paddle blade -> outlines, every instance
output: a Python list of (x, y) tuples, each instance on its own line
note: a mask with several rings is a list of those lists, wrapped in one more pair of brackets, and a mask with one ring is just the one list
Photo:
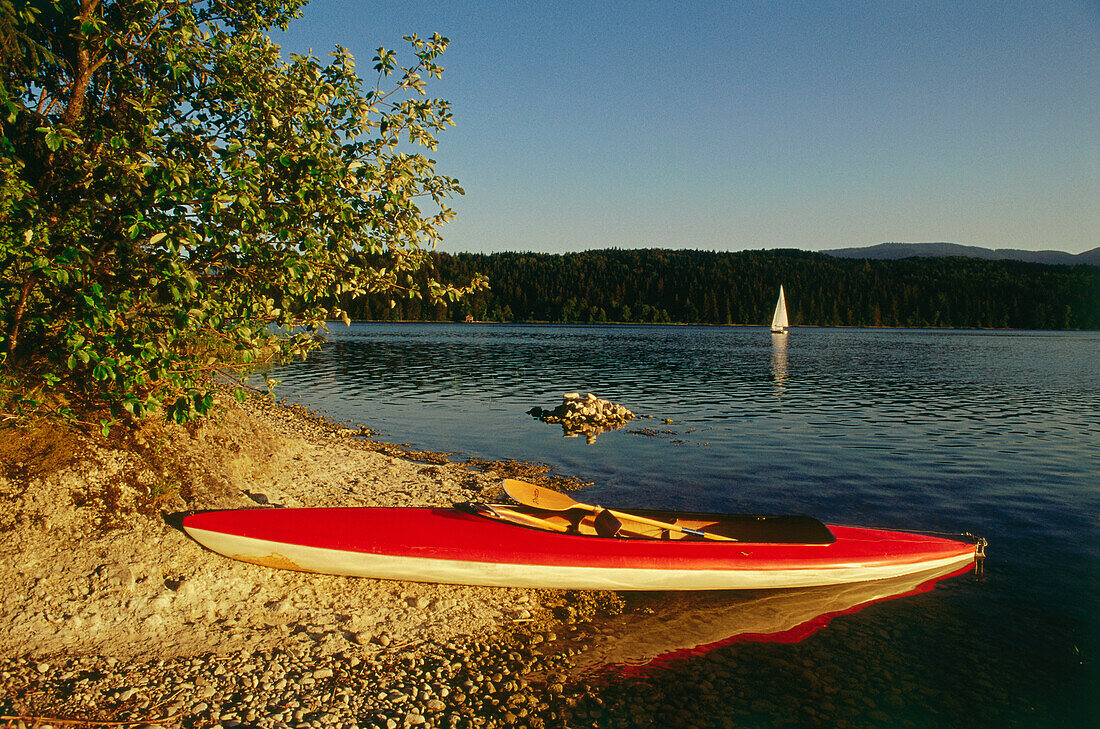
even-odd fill
[(513, 479), (504, 479), (504, 490), (511, 498), (523, 505), (554, 511), (564, 511), (581, 505), (573, 499), (565, 494), (550, 489), (546, 489), (526, 482)]

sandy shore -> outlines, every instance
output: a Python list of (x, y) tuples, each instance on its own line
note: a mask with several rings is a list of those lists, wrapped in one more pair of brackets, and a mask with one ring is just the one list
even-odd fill
[[(528, 685), (520, 674), (553, 672), (554, 660), (525, 650), (552, 636), (553, 610), (573, 617), (580, 604), (607, 599), (546, 591), (423, 584), (295, 573), (232, 561), (203, 549), (178, 529), (166, 515), (194, 509), (258, 507), (443, 505), (493, 497), (505, 473), (518, 471), (529, 477), (540, 468), (519, 464), (449, 462), (442, 454), (417, 453), (367, 439), (299, 410), (255, 401), (229, 404), (216, 418), (185, 428), (149, 421), (131, 435), (106, 440), (60, 426), (29, 431), (1, 430), (0, 493), (0, 620), (8, 628), (0, 633), (0, 715), (158, 721), (165, 725), (348, 726), (474, 725), (535, 722), (539, 702), (528, 696), (510, 709), (500, 701), (479, 708), (469, 699), (482, 683), (515, 697)], [(343, 704), (334, 703), (339, 675), (348, 679)], [(244, 674), (254, 683), (244, 689), (226, 680)], [(255, 677), (272, 665), (282, 667), (260, 684)]]

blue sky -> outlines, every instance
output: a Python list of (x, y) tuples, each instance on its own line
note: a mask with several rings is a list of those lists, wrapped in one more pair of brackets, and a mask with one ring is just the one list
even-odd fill
[(453, 202), (459, 218), (444, 228), (443, 251), (565, 251), (612, 247), (649, 247), (733, 250), (787, 247), (815, 250), (898, 241), (947, 241), (971, 245), (1080, 252), (1100, 245), (1100, 2), (710, 2), (452, 2), (313, 0), (288, 32), (273, 35), (287, 53), (308, 51), (322, 58), (338, 44), (351, 49), (365, 79), (378, 46), (403, 51), (402, 35), (440, 33), (450, 39), (443, 79), (429, 83), (428, 93), (451, 101), (458, 126), (444, 133), (435, 154), (441, 172), (459, 178), (467, 194)]

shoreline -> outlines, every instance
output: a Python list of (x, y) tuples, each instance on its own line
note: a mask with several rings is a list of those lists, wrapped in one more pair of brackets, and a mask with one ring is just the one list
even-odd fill
[[(569, 323), (544, 321), (508, 321), (476, 320), (471, 322), (453, 321), (351, 319), (351, 324), (446, 325), (465, 326), (470, 324), (481, 325), (595, 328), (593, 327), (686, 327), (748, 329), (769, 329), (770, 324), (687, 322), (576, 322)], [(1096, 329), (985, 327), (939, 326), (901, 326), (879, 325), (800, 324), (790, 325), (789, 329), (814, 329), (914, 331), (949, 332), (999, 332), (1056, 333), (1091, 333), (1100, 331)], [(326, 325), (344, 324), (341, 320), (329, 320)]]
[(547, 466), (519, 462), (451, 461), (444, 455), (362, 438), (369, 430), (343, 428), (304, 408), (253, 399), (240, 406), (230, 401), (214, 418), (186, 427), (144, 421), (132, 435), (104, 440), (53, 423), (30, 434), (0, 430), (8, 445), (0, 462), (0, 530), (5, 535), (0, 566), (0, 616), (11, 628), (0, 637), (0, 716), (94, 721), (123, 721), (162, 726), (476, 726), (519, 722), (536, 726), (560, 714), (544, 701), (545, 690), (560, 696), (569, 657), (537, 649), (594, 611), (617, 608), (614, 594), (415, 583), (290, 572), (237, 562), (204, 549), (171, 524), (170, 514), (198, 509), (285, 506), (387, 506), (442, 505), (494, 497), (505, 474), (550, 481), (559, 489), (581, 484), (562, 477), (546, 477)]

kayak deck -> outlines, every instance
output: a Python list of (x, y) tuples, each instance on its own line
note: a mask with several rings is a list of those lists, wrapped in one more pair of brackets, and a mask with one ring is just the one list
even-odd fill
[[(696, 590), (798, 587), (859, 582), (954, 566), (961, 569), (974, 563), (977, 546), (959, 541), (911, 533), (821, 525), (831, 539), (827, 542), (818, 528), (799, 517), (751, 517), (676, 513), (678, 519), (740, 533), (735, 542), (704, 539), (608, 538), (530, 528), (457, 509), (423, 508), (306, 508), (207, 512), (188, 515), (182, 525), (202, 545), (234, 559), (275, 567), (334, 574), (417, 581), (520, 587), (631, 590)], [(799, 533), (817, 537), (818, 541), (778, 541), (777, 536), (792, 538)], [(556, 513), (541, 513), (549, 519), (568, 518)], [(514, 511), (539, 512), (509, 505)], [(770, 534), (771, 541), (754, 541)]]

